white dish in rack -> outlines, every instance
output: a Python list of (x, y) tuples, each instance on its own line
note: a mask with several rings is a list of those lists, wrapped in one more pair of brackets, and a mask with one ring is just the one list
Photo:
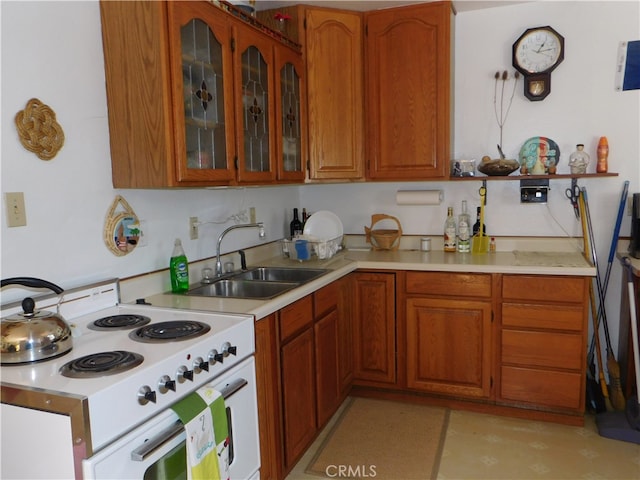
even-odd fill
[(343, 226), (339, 217), (332, 212), (328, 211), (319, 211), (312, 214), (307, 220), (304, 226), (303, 234), (306, 236), (311, 236), (319, 240), (332, 240), (343, 236)]

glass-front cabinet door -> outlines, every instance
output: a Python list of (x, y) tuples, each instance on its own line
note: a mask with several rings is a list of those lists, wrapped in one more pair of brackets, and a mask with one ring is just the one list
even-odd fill
[(250, 30), (243, 30), (242, 35), (236, 36), (235, 65), (235, 83), (237, 103), (236, 117), (238, 121), (236, 146), (237, 152), (237, 174), (239, 183), (257, 183), (272, 182), (276, 181), (274, 129), (275, 101), (273, 79), (273, 44), (264, 37)]
[(174, 126), (176, 169), (178, 181), (198, 181), (223, 184), (232, 182), (236, 176), (233, 167), (235, 131), (233, 105), (233, 72), (230, 25), (225, 19), (212, 14), (210, 5), (205, 2), (168, 2), (169, 19), (172, 37), (170, 47), (174, 103)]
[(306, 124), (303, 120), (306, 116), (304, 82), (302, 77), (304, 70), (301, 55), (287, 48), (277, 46), (275, 53), (276, 70), (275, 75), (275, 91), (278, 96), (276, 100), (276, 147), (278, 180), (287, 181), (305, 181), (305, 168), (307, 159)]

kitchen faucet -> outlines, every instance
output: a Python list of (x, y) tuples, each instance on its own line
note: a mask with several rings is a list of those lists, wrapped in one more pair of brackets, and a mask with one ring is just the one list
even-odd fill
[(254, 223), (234, 225), (226, 229), (222, 232), (218, 238), (217, 242), (216, 257), (216, 261), (215, 268), (216, 276), (222, 276), (222, 266), (220, 258), (220, 249), (222, 240), (227, 233), (235, 229), (244, 228), (259, 228), (259, 238), (265, 238), (265, 233), (264, 226), (262, 222), (257, 222), (259, 223)]

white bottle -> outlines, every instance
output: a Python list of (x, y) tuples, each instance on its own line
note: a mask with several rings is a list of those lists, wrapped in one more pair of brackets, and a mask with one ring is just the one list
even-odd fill
[(455, 218), (453, 214), (453, 207), (448, 207), (448, 213), (447, 218), (445, 222), (444, 229), (444, 252), (456, 252), (456, 222)]
[(467, 211), (467, 203), (464, 199), (462, 202), (462, 211), (458, 217), (458, 221), (457, 228), (458, 232), (457, 251), (461, 253), (466, 253), (470, 252), (470, 231), (471, 227), (470, 222), (470, 217)]

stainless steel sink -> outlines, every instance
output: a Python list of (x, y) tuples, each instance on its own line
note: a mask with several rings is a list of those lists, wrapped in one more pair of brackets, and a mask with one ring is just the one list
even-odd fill
[(185, 295), (200, 296), (250, 299), (270, 299), (282, 294), (298, 286), (308, 282), (330, 271), (325, 269), (274, 267), (257, 267), (252, 269), (234, 274), (217, 280), (212, 283), (192, 288)]
[(273, 298), (281, 294), (298, 286), (298, 283), (290, 282), (280, 282), (253, 280), (231, 279), (222, 279), (213, 283), (196, 287), (186, 292), (187, 295), (194, 296), (224, 297), (229, 298), (258, 299), (268, 299)]
[(260, 280), (267, 281), (305, 283), (329, 271), (325, 269), (296, 268), (278, 267), (258, 267), (253, 269), (237, 274), (231, 278), (235, 279)]

